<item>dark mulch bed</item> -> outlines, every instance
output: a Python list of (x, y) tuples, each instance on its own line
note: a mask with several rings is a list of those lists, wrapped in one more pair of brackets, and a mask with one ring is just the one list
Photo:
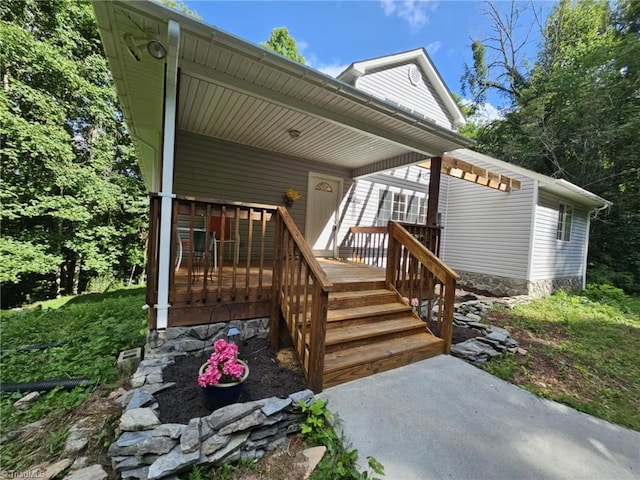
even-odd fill
[[(294, 352), (290, 349), (282, 349), (276, 354), (271, 350), (268, 339), (254, 337), (239, 343), (239, 358), (246, 361), (251, 372), (244, 384), (243, 391), (239, 400), (241, 402), (257, 400), (274, 396), (283, 397), (306, 388), (305, 379)], [(176, 382), (176, 387), (160, 392), (156, 396), (159, 406), (159, 420), (164, 423), (178, 423), (187, 424), (191, 418), (207, 416), (211, 413), (202, 404), (197, 377), (200, 366), (207, 361), (208, 356), (200, 354), (175, 357), (175, 364), (163, 369), (164, 382)]]

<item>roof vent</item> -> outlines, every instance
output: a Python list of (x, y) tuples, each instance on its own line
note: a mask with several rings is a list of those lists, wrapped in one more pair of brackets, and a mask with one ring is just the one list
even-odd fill
[(409, 80), (412, 85), (417, 86), (421, 82), (422, 78), (421, 72), (417, 66), (413, 64), (409, 66), (408, 77), (409, 75)]

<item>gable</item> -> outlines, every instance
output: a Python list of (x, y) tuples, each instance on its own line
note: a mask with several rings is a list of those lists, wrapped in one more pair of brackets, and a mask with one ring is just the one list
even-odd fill
[[(353, 63), (336, 78), (379, 98), (394, 106), (402, 105), (402, 109), (417, 113), (418, 118), (425, 118), (438, 125), (452, 130), (465, 123), (465, 118), (456, 101), (423, 48), (379, 57)], [(360, 80), (364, 77), (369, 77), (364, 83)]]
[(366, 73), (356, 80), (355, 86), (369, 94), (408, 110), (415, 115), (421, 116), (434, 121), (439, 125), (454, 130), (454, 121), (450, 112), (448, 112), (432, 83), (417, 64), (412, 61), (404, 64), (387, 67), (381, 67)]

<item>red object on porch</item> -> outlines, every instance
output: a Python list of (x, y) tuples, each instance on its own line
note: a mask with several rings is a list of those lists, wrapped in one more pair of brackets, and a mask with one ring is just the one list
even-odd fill
[(216, 232), (216, 239), (220, 240), (224, 239), (226, 240), (230, 240), (231, 234), (230, 230), (231, 224), (230, 219), (226, 218), (225, 219), (224, 237), (222, 234), (222, 216), (211, 216), (209, 224), (209, 232)]

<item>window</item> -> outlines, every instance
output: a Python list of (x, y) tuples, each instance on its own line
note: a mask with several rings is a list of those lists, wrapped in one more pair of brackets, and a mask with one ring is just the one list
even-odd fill
[(557, 227), (557, 240), (570, 241), (571, 229), (573, 213), (573, 208), (571, 205), (560, 203), (559, 206), (558, 222)]
[(386, 226), (389, 221), (424, 224), (426, 220), (426, 198), (387, 190), (380, 190), (380, 198), (376, 220), (376, 226)]

